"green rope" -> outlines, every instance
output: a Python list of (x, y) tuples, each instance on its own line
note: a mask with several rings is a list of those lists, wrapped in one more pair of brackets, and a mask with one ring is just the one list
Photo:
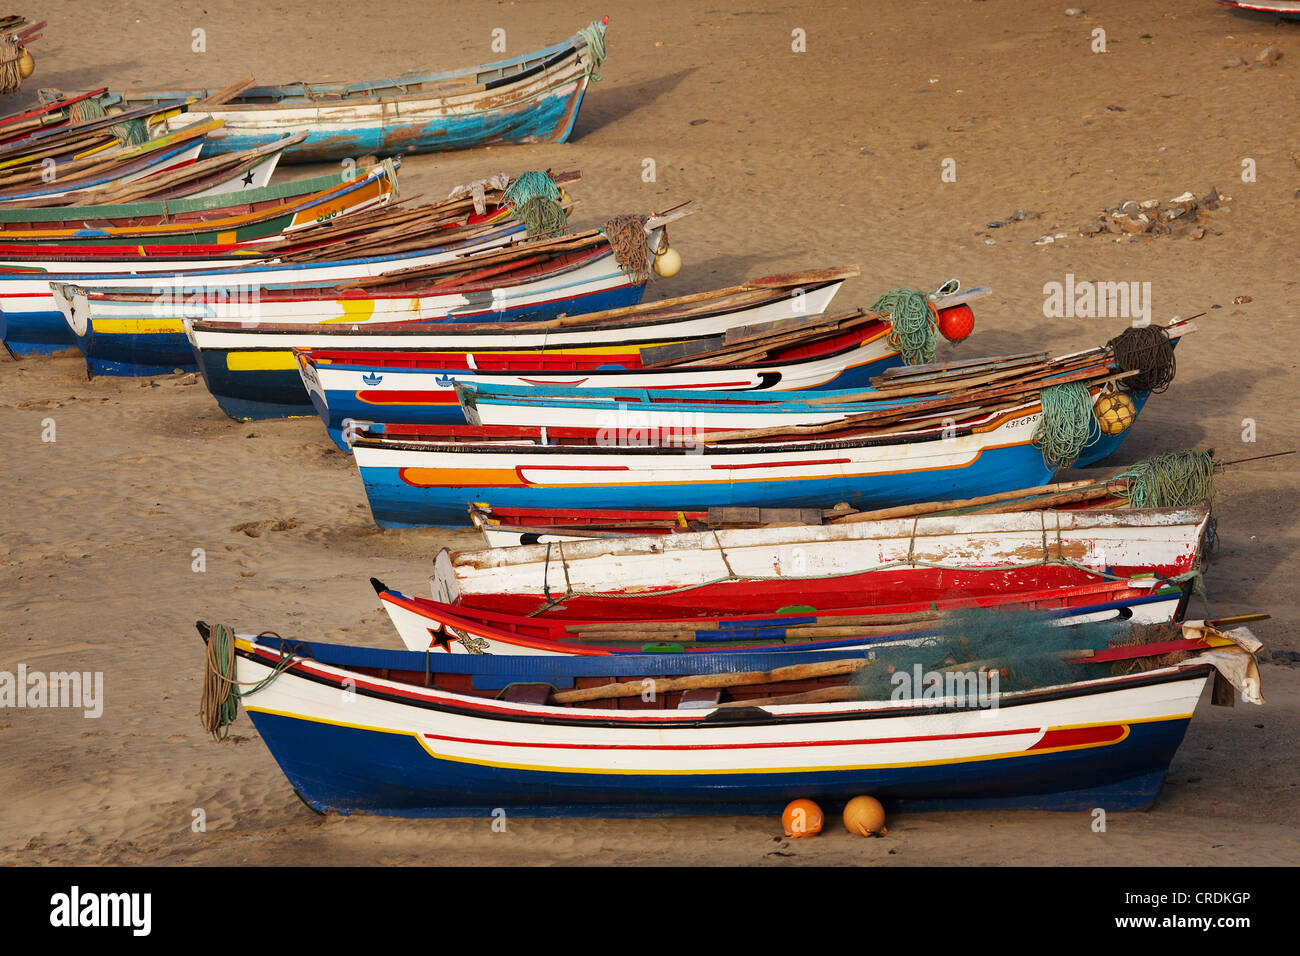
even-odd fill
[(70, 123), (86, 122), (101, 118), (106, 115), (106, 110), (100, 101), (95, 98), (89, 98), (73, 104), (68, 108), (68, 118)]
[(534, 198), (543, 197), (557, 204), (561, 198), (561, 191), (547, 172), (533, 170), (520, 173), (507, 187), (502, 195), (502, 204), (514, 211)]
[(294, 657), (282, 651), (281, 659), (264, 679), (248, 686), (247, 690), (241, 691), (239, 682), (235, 680), (235, 635), (232, 629), (221, 623), (210, 628), (207, 644), (205, 671), (199, 715), (205, 729), (217, 740), (227, 739), (230, 727), (237, 718), (239, 700), (265, 688), (293, 663)]
[(926, 293), (914, 289), (898, 288), (885, 293), (872, 304), (870, 311), (880, 314), (888, 314), (892, 329), (887, 340), (890, 346), (901, 352), (906, 365), (927, 365), (934, 360), (937, 349), (937, 323)]
[(568, 225), (566, 213), (559, 204), (544, 196), (533, 196), (513, 212), (525, 225), (528, 240), (538, 240), (564, 234)]
[(1041, 416), (1032, 435), (1032, 442), (1041, 449), (1044, 462), (1049, 468), (1056, 469), (1067, 467), (1075, 461), (1082, 450), (1097, 441), (1098, 435), (1091, 435), (1093, 420), (1093, 402), (1089, 389), (1079, 381), (1046, 387), (1040, 390)]
[(132, 120), (115, 124), (111, 128), (112, 133), (124, 146), (136, 146), (147, 142), (149, 138), (147, 128), (144, 122), (140, 120)]
[(1128, 501), (1132, 507), (1186, 507), (1208, 500), (1213, 514), (1215, 491), (1214, 477), (1216, 465), (1211, 452), (1194, 450), (1163, 454), (1134, 464), (1115, 479), (1126, 481)]
[(603, 77), (601, 66), (606, 58), (606, 51), (603, 30), (598, 22), (594, 21), (578, 31), (577, 36), (586, 42), (587, 52), (585, 56), (580, 56), (587, 74), (592, 80), (601, 81)]

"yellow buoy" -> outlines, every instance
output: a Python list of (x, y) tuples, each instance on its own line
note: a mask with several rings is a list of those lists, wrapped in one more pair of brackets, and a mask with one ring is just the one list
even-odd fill
[(654, 259), (653, 266), (655, 272), (662, 277), (668, 278), (678, 274), (682, 265), (681, 255), (673, 248), (669, 247), (657, 253)]
[(1135, 421), (1137, 412), (1134, 402), (1128, 395), (1120, 392), (1110, 392), (1100, 397), (1094, 407), (1094, 415), (1102, 432), (1108, 436), (1119, 435), (1128, 429)]
[(34, 58), (28, 49), (24, 48), (20, 52), (18, 60), (18, 66), (21, 77), (25, 79), (31, 76), (34, 71)]
[(823, 814), (818, 804), (808, 799), (800, 798), (790, 802), (783, 811), (782, 820), (785, 836), (795, 838), (815, 836), (821, 831), (823, 824)]
[(846, 829), (851, 833), (862, 836), (883, 836), (888, 832), (885, 826), (885, 813), (882, 805), (873, 797), (863, 795), (852, 798), (845, 806), (843, 818)]

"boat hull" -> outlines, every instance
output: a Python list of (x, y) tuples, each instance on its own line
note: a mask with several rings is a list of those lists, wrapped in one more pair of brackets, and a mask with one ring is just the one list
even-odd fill
[[(292, 786), (309, 805), (323, 812), (424, 816), (480, 814), (497, 809), (533, 815), (602, 815), (615, 814), (761, 811), (800, 796), (834, 804), (870, 792), (892, 809), (912, 810), (1017, 808), (1062, 811), (1143, 809), (1154, 800), (1207, 679), (1204, 667), (1162, 672), (1002, 699), (998, 708), (976, 710), (877, 702), (779, 707), (721, 722), (679, 711), (578, 710), (478, 699), (376, 679), (324, 664), (297, 662), (244, 702), (247, 713)], [(269, 676), (278, 657), (270, 650), (262, 658), (238, 657), (237, 680), (254, 682)], [(411, 655), (410, 669), (421, 667), (424, 655)]]
[(1206, 506), (1192, 508), (1135, 509), (905, 517), (858, 523), (687, 532), (665, 536), (599, 539), (463, 552), (441, 551), (435, 559), (430, 595), (436, 600), (511, 614), (533, 614), (550, 599), (564, 605), (546, 614), (596, 618), (663, 617), (671, 608), (681, 615), (770, 613), (790, 604), (820, 609), (950, 600), (958, 597), (1072, 587), (1111, 578), (1155, 575), (1178, 582), (1200, 570), (1210, 518)]
[(744, 367), (702, 367), (678, 366), (661, 369), (620, 368), (616, 364), (629, 356), (610, 355), (607, 366), (576, 371), (543, 371), (541, 362), (554, 354), (538, 353), (538, 369), (499, 374), (467, 366), (465, 353), (450, 353), (444, 365), (422, 364), (420, 368), (302, 363), (302, 380), (332, 440), (343, 450), (351, 451), (342, 431), (347, 420), (381, 420), (387, 424), (462, 424), (466, 421), (454, 389), (457, 384), (551, 385), (647, 388), (731, 388), (742, 392), (866, 387), (874, 376), (903, 362), (899, 353), (887, 344), (887, 326), (869, 335), (857, 344), (823, 356)]

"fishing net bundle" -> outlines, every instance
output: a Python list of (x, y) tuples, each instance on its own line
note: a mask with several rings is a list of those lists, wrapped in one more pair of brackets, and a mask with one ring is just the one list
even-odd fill
[(951, 613), (936, 633), (920, 642), (883, 647), (873, 652), (874, 664), (857, 672), (852, 681), (855, 698), (869, 700), (908, 700), (922, 697), (925, 686), (916, 687), (916, 676), (921, 674), (926, 685), (939, 681), (926, 699), (974, 692), (980, 674), (984, 675), (982, 693), (993, 694), (1031, 690), (1170, 665), (1187, 653), (1095, 663), (1085, 661), (1087, 652), (1173, 640), (1181, 635), (1178, 625), (1130, 625), (1125, 622), (1093, 622), (1064, 626), (1055, 623), (1046, 612), (1028, 610), (970, 609)]
[(1139, 392), (1144, 391), (1160, 393), (1166, 390), (1174, 380), (1176, 369), (1173, 344), (1166, 329), (1156, 326), (1128, 327), (1124, 332), (1108, 341), (1106, 347), (1118, 367), (1124, 371), (1138, 370), (1139, 374), (1119, 381), (1119, 387), (1127, 391)]
[[(147, 125), (141, 120), (128, 120), (110, 126), (111, 133), (124, 145), (129, 146), (141, 145), (149, 140)], [(93, 96), (73, 104), (68, 109), (68, 122), (74, 124), (101, 119), (108, 115), (102, 103)]]
[(1123, 495), (1128, 498), (1131, 506), (1138, 508), (1163, 507), (1188, 507), (1207, 500), (1213, 512), (1216, 491), (1215, 474), (1221, 464), (1215, 461), (1210, 451), (1192, 450), (1164, 454), (1135, 463), (1111, 481), (1121, 485)]
[(538, 240), (564, 234), (568, 226), (567, 215), (559, 203), (563, 193), (547, 172), (537, 171), (526, 171), (514, 179), (504, 191), (501, 202), (525, 225), (528, 240)]
[(649, 216), (629, 214), (614, 217), (608, 220), (599, 229), (609, 242), (622, 272), (639, 284), (649, 280), (653, 256), (645, 226)]

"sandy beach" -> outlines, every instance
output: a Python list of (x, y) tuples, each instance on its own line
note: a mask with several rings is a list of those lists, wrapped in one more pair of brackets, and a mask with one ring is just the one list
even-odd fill
[[(864, 307), (891, 287), (934, 288), (951, 276), (995, 289), (976, 309), (976, 333), (940, 359), (1097, 346), (1124, 329), (1128, 318), (1045, 317), (1045, 284), (1075, 279), (1149, 283), (1152, 321), (1197, 315), (1198, 332), (1180, 345), (1174, 386), (1151, 400), (1120, 453), (1093, 474), (1166, 451), (1207, 447), (1229, 460), (1299, 448), (1300, 151), (1297, 124), (1300, 23), (1232, 12), (1211, 2), (1108, 1), (1066, 17), (1066, 4), (999, 0), (760, 7), (709, 0), (579, 3), (287, 2), (256, 10), (232, 0), (187, 3), (103, 2), (88, 29), (83, 4), (49, 0), (33, 78), (0, 111), (30, 104), (37, 89), (220, 87), (247, 73), (265, 82), (357, 79), (492, 60), (491, 30), (504, 27), (510, 55), (558, 41), (593, 19), (610, 15), (604, 80), (591, 86), (570, 143), (406, 157), (401, 170), (402, 194), (441, 198), (453, 186), (500, 171), (581, 169), (576, 224), (698, 200), (704, 211), (671, 228), (683, 271), (651, 285), (646, 299), (689, 293), (767, 273), (854, 263), (863, 269), (839, 301)], [(225, 621), (242, 631), (387, 647), (399, 646), (367, 578), (422, 595), (438, 548), (478, 546), (471, 532), (377, 530), (355, 468), (314, 418), (240, 424), (225, 417), (196, 375), (88, 379), (80, 354), (15, 361), (0, 352), (0, 421), (7, 502), (0, 527), (0, 668), (103, 672), (103, 715), (92, 719), (73, 709), (0, 709), (0, 864), (444, 864), (909, 865), (968, 864), (1231, 865), (1300, 863), (1300, 665), (1278, 656), (1262, 664), (1264, 706), (1200, 707), (1152, 810), (1111, 816), (1103, 834), (1086, 814), (952, 813), (898, 816), (885, 840), (857, 840), (834, 823), (819, 840), (785, 841), (777, 815), (654, 819), (510, 820), (504, 834), (483, 819), (321, 818), (300, 802), (242, 713), (228, 742), (212, 743), (196, 719), (204, 658), (194, 620)], [(1294, 456), (1233, 467), (1218, 480), (1219, 545), (1204, 579), (1213, 613), (1270, 612), (1253, 630), (1272, 652), (1300, 650), (1300, 517)], [(1104, 207), (1214, 188), (1229, 198), (1203, 217), (1204, 237), (1079, 235)], [(282, 167), (276, 181), (327, 172), (328, 167)], [(1269, 45), (1283, 54), (1271, 67), (1256, 61)], [(1107, 53), (1093, 53), (1093, 30), (1105, 30)], [(194, 29), (205, 30), (206, 53), (192, 51)], [(806, 34), (806, 53), (791, 50), (794, 30)]]

